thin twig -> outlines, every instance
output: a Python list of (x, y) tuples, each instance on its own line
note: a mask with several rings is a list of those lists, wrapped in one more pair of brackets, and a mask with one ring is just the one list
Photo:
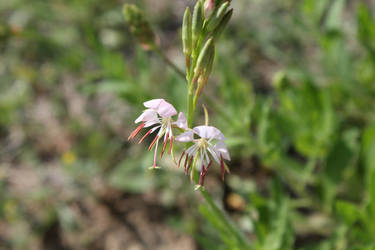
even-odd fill
[(164, 60), (166, 64), (172, 68), (177, 74), (185, 80), (186, 80), (186, 77), (184, 72), (174, 63), (167, 57), (159, 47), (155, 47), (157, 48), (154, 48), (154, 51)]

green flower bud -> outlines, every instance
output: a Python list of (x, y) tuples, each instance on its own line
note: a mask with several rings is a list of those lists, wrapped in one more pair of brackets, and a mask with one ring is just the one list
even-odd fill
[(231, 17), (233, 13), (233, 9), (231, 9), (227, 12), (226, 12), (219, 24), (216, 26), (212, 33), (212, 35), (216, 40), (219, 37), (226, 26), (231, 18)]
[(205, 14), (206, 18), (210, 17), (213, 14), (216, 7), (215, 2), (215, 0), (206, 0), (204, 6)]
[(183, 47), (183, 51), (186, 57), (190, 57), (192, 50), (192, 33), (191, 14), (189, 8), (187, 8), (184, 15), (182, 29), (182, 35)]
[(200, 52), (198, 57), (196, 66), (194, 70), (194, 79), (198, 79), (202, 73), (206, 72), (211, 71), (213, 61), (215, 52), (215, 47), (213, 38), (209, 38)]
[(131, 4), (125, 4), (123, 8), (123, 13), (125, 20), (128, 24), (130, 29), (130, 31), (134, 37), (138, 40), (144, 49), (149, 50), (153, 49), (154, 46), (155, 48), (155, 35), (150, 25), (146, 19), (143, 12), (136, 6)]
[(210, 31), (214, 30), (219, 24), (222, 20), (227, 11), (229, 4), (229, 2), (224, 2), (219, 8), (218, 10), (212, 18), (209, 23), (207, 28), (208, 28), (209, 32)]
[(202, 3), (203, 2), (199, 1), (195, 4), (194, 11), (192, 19), (192, 36), (193, 46), (194, 48), (197, 43), (201, 34), (203, 23), (204, 18), (203, 13)]

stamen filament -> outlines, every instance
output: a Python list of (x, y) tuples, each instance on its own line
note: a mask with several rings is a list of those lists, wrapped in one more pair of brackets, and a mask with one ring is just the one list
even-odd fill
[(157, 152), (158, 144), (159, 140), (156, 140), (156, 145), (154, 153), (154, 163), (153, 167), (156, 168), (156, 164)]
[(138, 144), (142, 143), (147, 136), (152, 132), (152, 129), (151, 129), (139, 140)]
[(141, 123), (130, 135), (128, 138), (128, 140), (133, 139), (140, 131), (145, 125), (145, 123)]
[(159, 136), (157, 136), (159, 135), (155, 136), (154, 140), (153, 140), (148, 149), (150, 151), (155, 143), (157, 141), (158, 141)]
[(181, 161), (185, 154), (186, 150), (185, 149), (179, 159), (178, 163), (178, 167), (180, 167), (180, 165)]

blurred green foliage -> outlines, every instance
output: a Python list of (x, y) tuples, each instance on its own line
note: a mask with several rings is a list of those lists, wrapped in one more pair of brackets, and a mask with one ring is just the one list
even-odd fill
[[(320, 0), (258, 1), (233, 0), (234, 16), (218, 44), (213, 76), (203, 94), (203, 100), (210, 112), (211, 123), (222, 130), (226, 136), (233, 159), (229, 165), (232, 173), (222, 185), (219, 179), (219, 171), (207, 180), (207, 188), (236, 221), (239, 230), (243, 231), (256, 249), (270, 250), (275, 249), (351, 249), (364, 250), (375, 249), (375, 58), (375, 7), (371, 1)], [(227, 229), (205, 204), (200, 204), (186, 177), (167, 160), (160, 164), (165, 170), (152, 174), (146, 171), (151, 163), (151, 155), (141, 146), (127, 144), (126, 139), (133, 126), (133, 121), (142, 108), (142, 102), (151, 98), (165, 98), (181, 110), (186, 110), (186, 83), (156, 55), (144, 51), (131, 36), (122, 16), (122, 1), (73, 1), (14, 0), (0, 2), (0, 142), (0, 249), (40, 249), (36, 239), (43, 239), (54, 225), (58, 224), (64, 234), (82, 232), (86, 229), (72, 207), (73, 202), (85, 202), (88, 196), (100, 199), (97, 182), (126, 194), (136, 195), (141, 200), (151, 192), (156, 192), (161, 208), (177, 207), (179, 212), (159, 221), (180, 232), (191, 235), (201, 249), (241, 249), (241, 244), (227, 233)], [(175, 3), (161, 4), (155, 12), (151, 1), (134, 1), (144, 8), (166, 54), (179, 65), (184, 64), (179, 35), (184, 8)], [(84, 236), (70, 244), (70, 249), (89, 249), (96, 236)], [(24, 181), (35, 178), (41, 181), (23, 187)]]

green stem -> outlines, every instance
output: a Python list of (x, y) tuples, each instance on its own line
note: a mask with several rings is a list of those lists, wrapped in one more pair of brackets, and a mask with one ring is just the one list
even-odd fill
[(214, 214), (218, 217), (225, 226), (236, 238), (240, 244), (241, 245), (241, 249), (252, 249), (251, 245), (243, 234), (239, 231), (236, 228), (233, 224), (229, 219), (229, 217), (225, 215), (223, 211), (219, 209), (212, 199), (211, 197), (204, 188), (199, 189), (203, 197), (211, 209)]
[[(231, 233), (238, 241), (241, 246), (241, 249), (252, 249), (250, 244), (245, 237), (241, 232), (237, 230), (232, 221), (230, 221), (229, 217), (225, 215), (223, 211), (219, 209), (205, 189), (202, 186), (199, 190), (212, 211), (221, 221), (228, 229)], [(191, 77), (188, 81), (188, 114), (187, 119), (188, 127), (192, 129), (194, 117), (194, 113), (196, 102), (196, 98), (194, 98), (194, 86)], [(195, 171), (194, 169), (191, 171)]]
[(191, 128), (193, 127), (194, 113), (195, 109), (194, 96), (194, 85), (191, 78), (190, 80), (189, 78), (188, 85), (188, 112), (187, 119), (188, 127)]

